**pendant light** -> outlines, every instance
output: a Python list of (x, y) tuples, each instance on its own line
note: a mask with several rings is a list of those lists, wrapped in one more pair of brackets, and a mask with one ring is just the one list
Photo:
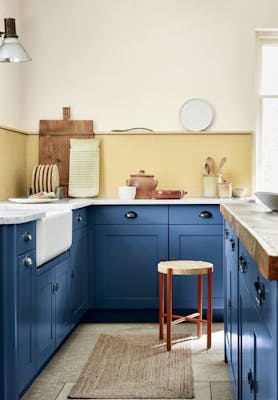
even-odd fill
[(20, 43), (18, 37), (16, 33), (15, 20), (14, 18), (5, 18), (4, 20), (5, 28), (5, 32), (0, 32), (0, 36), (5, 35), (1, 46), (0, 47), (0, 62), (14, 63), (30, 61), (31, 57)]

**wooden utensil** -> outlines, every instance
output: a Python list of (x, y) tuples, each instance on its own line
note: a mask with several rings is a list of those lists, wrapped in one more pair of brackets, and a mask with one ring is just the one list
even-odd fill
[(223, 157), (220, 162), (218, 167), (217, 172), (216, 174), (219, 175), (221, 174), (224, 166), (227, 160), (227, 157)]
[(213, 175), (213, 159), (211, 157), (207, 157), (206, 163), (205, 166), (206, 171), (207, 169), (207, 174), (209, 175)]

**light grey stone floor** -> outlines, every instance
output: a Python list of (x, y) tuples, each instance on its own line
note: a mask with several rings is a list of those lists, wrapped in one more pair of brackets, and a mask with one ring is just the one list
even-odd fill
[[(22, 398), (22, 400), (66, 400), (69, 392), (79, 375), (98, 338), (101, 333), (112, 334), (158, 333), (158, 324), (142, 323), (125, 324), (83, 324), (79, 325), (57, 353), (50, 361), (36, 380)], [(178, 333), (182, 332), (192, 335), (191, 345), (192, 349), (193, 370), (194, 380), (195, 400), (233, 400), (230, 378), (227, 364), (224, 363), (224, 339), (223, 324), (213, 323), (212, 349), (206, 350), (206, 337), (205, 333), (199, 340), (194, 336), (196, 333), (196, 326), (192, 324), (187, 323), (174, 326), (173, 331)]]

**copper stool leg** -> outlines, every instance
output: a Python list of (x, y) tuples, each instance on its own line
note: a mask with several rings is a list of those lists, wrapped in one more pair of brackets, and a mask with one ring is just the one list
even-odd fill
[[(199, 313), (199, 319), (202, 320), (202, 310), (203, 306), (202, 302), (203, 292), (203, 277), (202, 275), (198, 275), (198, 308), (197, 312)], [(199, 339), (202, 335), (202, 322), (198, 322), (197, 325), (197, 336)]]
[(163, 273), (159, 273), (159, 339), (162, 340), (164, 335), (164, 275)]
[(172, 270), (173, 269), (169, 268), (167, 270), (167, 350), (170, 351), (171, 349), (171, 335), (172, 315)]
[(208, 293), (207, 320), (207, 348), (210, 348), (211, 346), (211, 340), (212, 320), (212, 271), (210, 268), (208, 271)]

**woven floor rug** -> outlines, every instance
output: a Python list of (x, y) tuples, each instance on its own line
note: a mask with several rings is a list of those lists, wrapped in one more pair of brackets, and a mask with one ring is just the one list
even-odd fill
[(76, 383), (67, 397), (73, 399), (93, 399), (97, 398), (104, 399), (176, 399), (180, 398), (187, 399), (194, 399), (191, 348), (189, 339), (173, 334), (172, 349), (169, 353), (166, 349), (165, 342), (158, 341), (158, 335), (144, 334), (134, 334), (132, 335), (101, 335), (98, 340), (91, 354)]

